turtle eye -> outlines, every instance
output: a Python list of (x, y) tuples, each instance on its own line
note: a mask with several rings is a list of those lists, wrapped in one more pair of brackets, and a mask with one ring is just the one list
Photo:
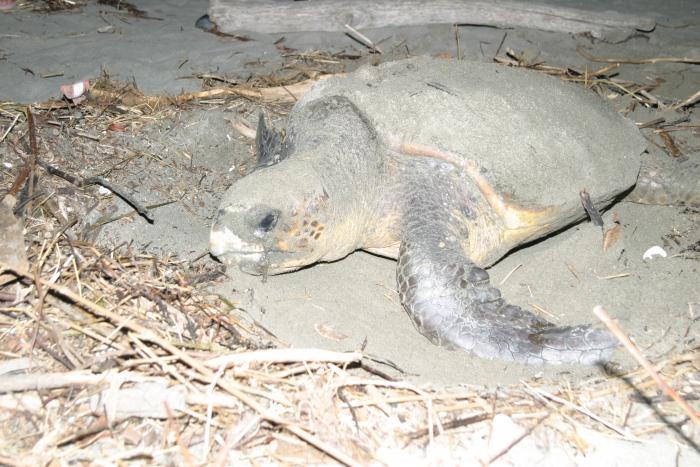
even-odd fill
[(260, 220), (256, 229), (257, 232), (264, 233), (270, 232), (275, 226), (278, 220), (278, 212), (271, 212), (267, 214)]

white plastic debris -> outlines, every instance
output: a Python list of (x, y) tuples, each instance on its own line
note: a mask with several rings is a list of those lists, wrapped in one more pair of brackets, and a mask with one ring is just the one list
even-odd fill
[(665, 258), (668, 256), (665, 250), (661, 247), (657, 245), (655, 245), (646, 250), (646, 251), (643, 255), (643, 260), (650, 260), (657, 256)]
[(117, 422), (132, 417), (165, 419), (172, 413), (178, 416), (186, 407), (186, 401), (187, 389), (182, 385), (168, 386), (168, 382), (163, 379), (153, 381), (145, 381), (136, 383), (129, 387), (123, 388), (116, 387), (105, 390), (91, 397), (90, 402), (92, 410), (98, 413), (106, 413), (112, 422)]
[(7, 162), (3, 162), (4, 167), (8, 169), (10, 169), (14, 166), (11, 163)]
[(87, 80), (83, 80), (69, 84), (60, 86), (60, 92), (67, 98), (72, 100), (77, 103), (85, 99), (84, 95), (90, 88), (90, 82)]

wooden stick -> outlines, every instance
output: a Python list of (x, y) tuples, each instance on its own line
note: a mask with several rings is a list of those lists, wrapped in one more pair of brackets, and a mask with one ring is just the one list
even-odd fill
[(0, 393), (62, 388), (67, 386), (78, 385), (89, 385), (102, 384), (108, 382), (110, 378), (109, 375), (98, 374), (94, 374), (89, 371), (77, 371), (75, 372), (27, 374), (25, 375), (4, 375), (0, 380)]
[(637, 64), (675, 63), (679, 63), (700, 64), (700, 58), (686, 57), (656, 57), (641, 59), (628, 59), (601, 57), (595, 56), (584, 50), (582, 46), (577, 46), (576, 51), (582, 56), (588, 60), (593, 62), (612, 63)]
[(96, 184), (104, 187), (108, 189), (132, 207), (137, 213), (143, 217), (150, 223), (154, 223), (154, 218), (148, 209), (144, 207), (124, 190), (108, 181), (103, 177), (99, 176), (95, 176), (87, 178), (81, 178), (66, 172), (58, 168), (39, 160), (36, 162), (50, 174), (57, 176), (79, 187), (82, 187)]
[(348, 24), (344, 24), (344, 27), (350, 31), (360, 42), (369, 48), (376, 51), (380, 54), (383, 54), (383, 51), (376, 46), (369, 38)]
[(0, 138), (0, 142), (1, 144), (13, 128), (21, 115), (23, 115), (21, 113), (17, 113), (12, 121), (4, 133)]
[(522, 263), (521, 263), (517, 265), (500, 281), (498, 285), (501, 286), (509, 279), (514, 272), (522, 266)]
[[(482, 412), (472, 415), (452, 420), (442, 424), (442, 429), (447, 430), (457, 428), (481, 422), (492, 418), (491, 413)], [(405, 434), (406, 437), (413, 440), (428, 436), (429, 432), (429, 428), (425, 428), (409, 433)], [(433, 432), (438, 430), (437, 424), (433, 424)]]
[(358, 352), (337, 352), (320, 349), (284, 348), (282, 349), (271, 349), (240, 353), (224, 355), (208, 360), (204, 364), (211, 368), (227, 367), (231, 366), (257, 362), (264, 363), (282, 363), (315, 362), (350, 363), (362, 360), (362, 354)]
[(119, 103), (130, 106), (146, 105), (151, 108), (156, 108), (166, 105), (178, 104), (217, 97), (234, 96), (239, 96), (267, 101), (295, 102), (316, 82), (335, 76), (344, 76), (345, 73), (321, 75), (315, 78), (305, 80), (295, 84), (265, 88), (253, 88), (241, 85), (232, 87), (220, 87), (197, 92), (185, 93), (175, 96), (156, 95), (152, 96), (127, 94), (98, 89), (91, 89), (90, 96), (101, 101)]
[(593, 312), (624, 346), (637, 362), (646, 370), (649, 375), (665, 393), (677, 403), (696, 425), (700, 426), (700, 418), (695, 410), (672, 388), (665, 381), (641, 352), (622, 330), (617, 323), (615, 323), (604, 309), (600, 306), (596, 306), (593, 310)]
[(488, 459), (483, 465), (488, 466), (504, 455), (520, 442), (526, 437), (530, 435), (539, 425), (541, 425), (548, 416), (548, 415), (542, 417), (531, 427), (520, 435), (514, 439), (507, 445), (498, 452)]
[[(34, 172), (36, 164), (37, 152), (37, 148), (34, 123), (30, 105), (25, 110), (25, 116), (27, 120), (28, 131), (30, 142), (31, 153), (28, 158), (25, 159), (25, 162), (19, 172), (14, 182), (8, 191), (8, 194), (13, 195), (17, 194), (23, 186), (27, 178)], [(29, 192), (27, 196), (31, 197), (33, 187), (33, 183), (30, 178)]]
[(530, 391), (540, 396), (556, 402), (569, 408), (577, 411), (600, 423), (629, 440), (636, 440), (634, 435), (597, 415), (584, 407), (573, 403), (565, 399), (556, 396), (543, 390), (534, 388), (524, 382), (523, 383), (528, 389)]
[(241, 122), (237, 121), (233, 121), (229, 120), (233, 128), (237, 131), (243, 136), (253, 140), (256, 138), (257, 130), (250, 127)]
[(409, 26), (421, 24), (475, 24), (503, 27), (521, 27), (578, 34), (588, 33), (597, 38), (624, 39), (638, 30), (649, 31), (655, 29), (655, 21), (650, 18), (612, 12), (597, 12), (532, 3), (517, 3), (504, 0), (489, 1), (441, 0), (357, 0), (350, 2), (335, 0), (316, 0), (312, 2), (301, 2), (270, 0), (210, 0), (209, 16), (221, 32), (231, 34), (247, 31), (271, 33), (307, 31), (342, 31), (346, 23), (358, 30), (390, 26)]
[(679, 103), (671, 107), (672, 110), (676, 110), (682, 107), (688, 106), (693, 104), (700, 100), (700, 91), (697, 91), (696, 93)]

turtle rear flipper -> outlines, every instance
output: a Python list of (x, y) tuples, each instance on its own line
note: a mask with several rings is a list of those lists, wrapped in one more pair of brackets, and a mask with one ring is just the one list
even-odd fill
[(488, 273), (472, 263), (465, 253), (454, 230), (454, 221), (448, 208), (426, 196), (420, 196), (423, 187), (416, 182), (411, 202), (406, 203), (412, 207), (403, 218), (397, 269), (397, 281), (400, 300), (419, 331), (437, 345), (460, 348), (485, 358), (497, 358), (530, 364), (548, 364), (577, 363), (591, 365), (606, 361), (618, 345), (614, 337), (606, 331), (586, 325), (559, 327), (519, 307), (508, 304), (501, 296), (500, 291), (490, 285)]
[(651, 150), (650, 153), (644, 155), (642, 159), (642, 165), (636, 185), (626, 199), (633, 202), (644, 204), (681, 205), (700, 207), (700, 156), (700, 152), (693, 153), (679, 158), (672, 158), (658, 150)]

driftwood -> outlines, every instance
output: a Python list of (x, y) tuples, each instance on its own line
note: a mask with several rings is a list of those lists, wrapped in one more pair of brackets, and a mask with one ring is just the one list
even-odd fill
[(653, 19), (613, 12), (597, 12), (532, 3), (501, 1), (490, 2), (463, 0), (359, 0), (351, 1), (327, 0), (300, 1), (284, 0), (210, 0), (209, 16), (221, 32), (231, 34), (242, 31), (270, 33), (305, 31), (345, 31), (345, 24), (358, 29), (440, 23), (486, 25), (504, 27), (521, 27), (578, 34), (589, 34), (596, 38), (612, 41), (622, 40), (637, 31), (651, 31), (656, 27)]
[(173, 105), (178, 105), (202, 99), (208, 99), (233, 95), (245, 97), (251, 99), (260, 99), (267, 102), (273, 101), (284, 102), (295, 102), (300, 97), (317, 81), (326, 79), (333, 76), (343, 76), (342, 73), (321, 75), (297, 83), (266, 88), (254, 88), (243, 85), (239, 85), (228, 87), (219, 87), (191, 93), (183, 93), (177, 96), (157, 95), (147, 96), (135, 90), (117, 91), (94, 88), (90, 90), (90, 97), (104, 103), (113, 104), (117, 103), (122, 105), (133, 106), (145, 105), (152, 109)]

